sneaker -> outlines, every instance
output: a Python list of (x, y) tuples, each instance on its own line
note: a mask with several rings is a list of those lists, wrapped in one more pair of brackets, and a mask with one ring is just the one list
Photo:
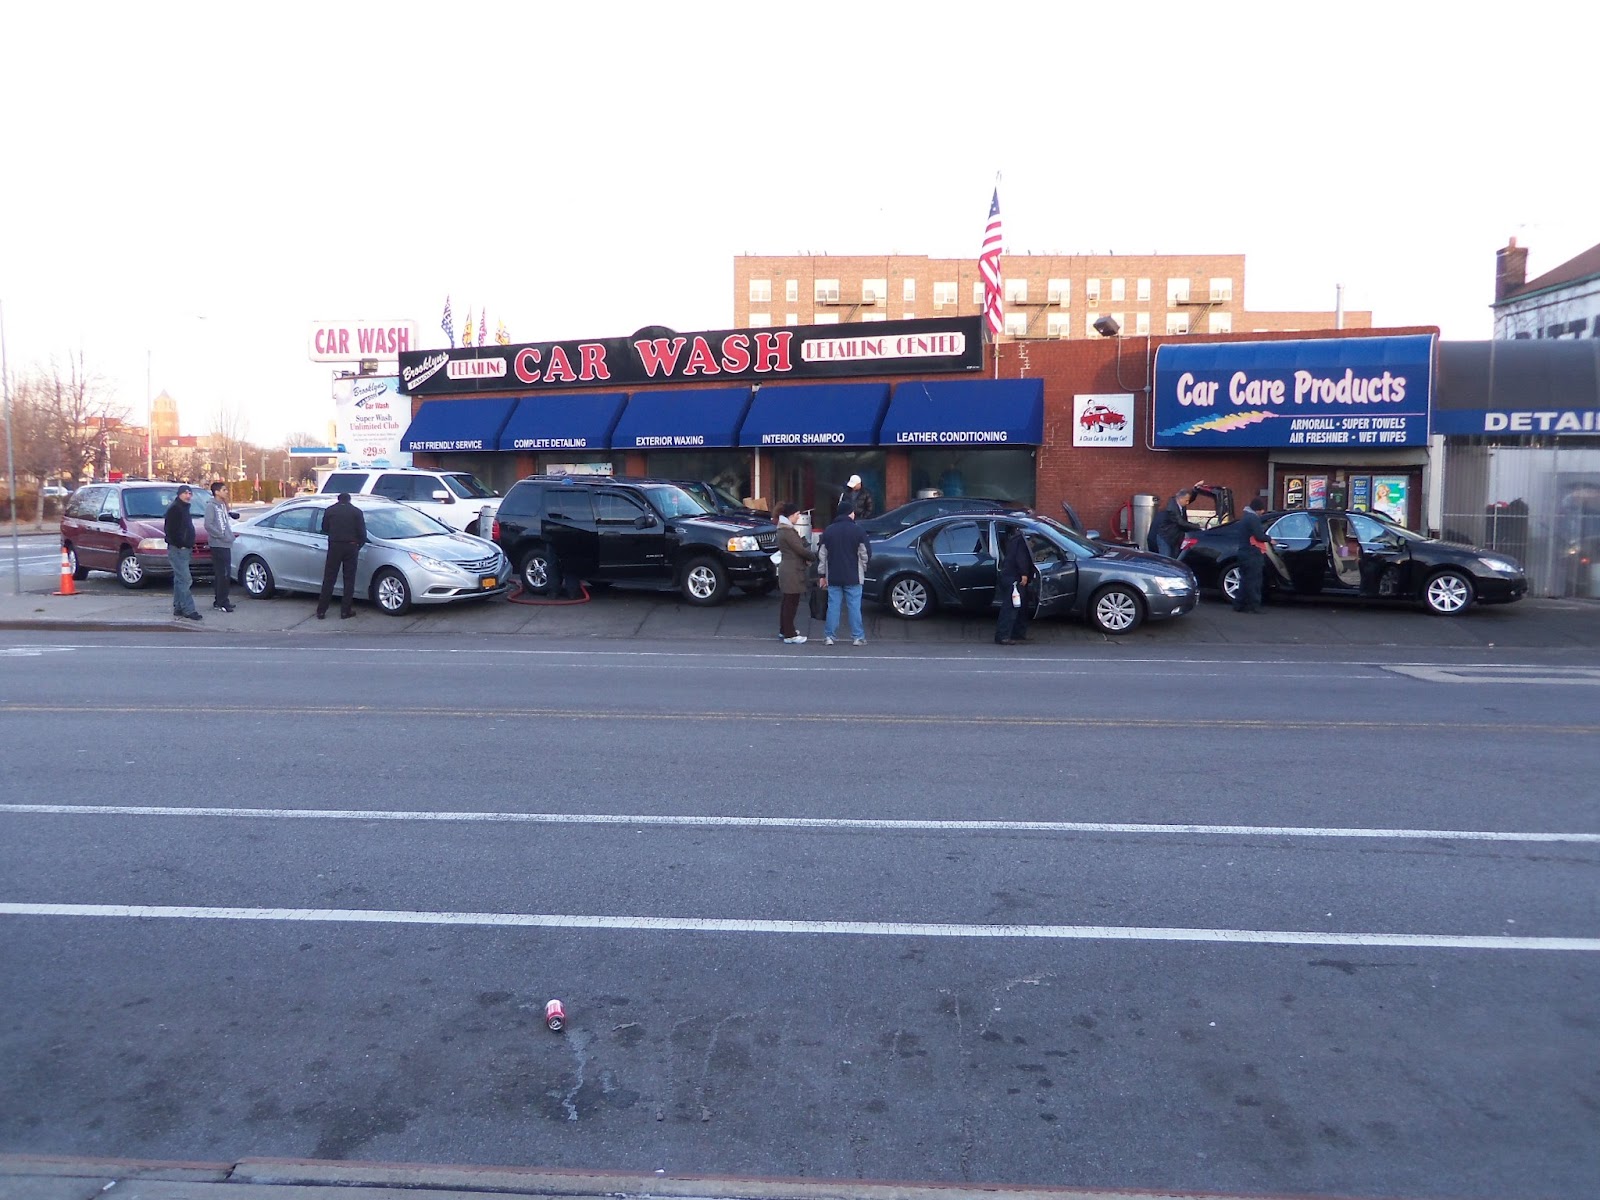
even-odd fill
[(853, 638), (852, 645), (855, 647), (861, 647), (867, 645), (865, 637)]
[(199, 611), (193, 611), (181, 615), (189, 620), (200, 621), (203, 619)]
[(797, 635), (795, 636), (782, 639), (785, 644), (797, 645), (806, 643), (809, 639), (804, 635)]
[(831, 636), (827, 636), (825, 639), (825, 644), (830, 647), (835, 645), (835, 638)]

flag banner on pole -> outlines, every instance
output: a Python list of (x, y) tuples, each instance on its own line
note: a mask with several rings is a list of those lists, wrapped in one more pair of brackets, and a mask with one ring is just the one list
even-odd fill
[(482, 310), (480, 323), (478, 331), (477, 343), (480, 347), (485, 344), (487, 337), (487, 316), (486, 307)]
[(495, 337), (496, 343), (502, 345), (506, 345), (510, 344), (510, 338), (508, 329), (503, 319), (500, 319), (497, 324), (497, 329)]
[(447, 295), (444, 305), (441, 327), (446, 334), (451, 348), (456, 346), (452, 311), (449, 296)]
[(473, 345), (474, 327), (470, 307), (469, 307), (461, 343), (463, 347), (469, 347)]
[(993, 194), (979, 260), (979, 267), (984, 287), (984, 312), (986, 328), (991, 341), (997, 339), (1003, 331), (1004, 317), (1002, 273), (1000, 260), (1003, 252), (1002, 226), (996, 186)]

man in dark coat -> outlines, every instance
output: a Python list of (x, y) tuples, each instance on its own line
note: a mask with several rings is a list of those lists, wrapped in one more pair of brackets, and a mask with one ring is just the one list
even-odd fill
[(1187, 518), (1186, 507), (1194, 502), (1195, 493), (1192, 489), (1177, 493), (1171, 497), (1156, 518), (1152, 529), (1153, 551), (1170, 558), (1176, 558), (1179, 552), (1184, 532), (1198, 530), (1202, 527)]
[(866, 645), (861, 607), (862, 583), (871, 556), (870, 543), (866, 533), (856, 525), (854, 510), (844, 506), (821, 535), (821, 551), (819, 557), (820, 585), (828, 589), (828, 606), (825, 621), (825, 645), (834, 646), (842, 608), (848, 613), (854, 647)]
[(354, 617), (355, 576), (360, 548), (367, 540), (364, 516), (352, 502), (349, 493), (339, 493), (337, 502), (324, 510), (323, 529), (328, 541), (323, 577), (316, 613), (317, 619), (324, 619), (330, 604), (335, 577), (342, 571), (343, 589), (341, 600), (341, 620)]
[[(1030, 606), (1028, 589), (1035, 572), (1035, 568), (1025, 531), (1019, 527), (1011, 527), (999, 572), (1000, 603), (995, 636), (995, 644), (1010, 645), (1027, 640)], [(1014, 595), (1019, 602), (1013, 603)]]
[(874, 514), (874, 502), (871, 492), (866, 489), (860, 476), (853, 473), (849, 478), (836, 503), (835, 517), (847, 507), (851, 509), (858, 520), (867, 520)]
[(796, 629), (796, 618), (801, 598), (807, 587), (807, 566), (819, 557), (809, 546), (793, 522), (798, 506), (790, 501), (783, 501), (777, 508), (779, 562), (779, 582), (781, 597), (779, 616), (779, 636), (786, 644), (803, 645), (808, 639)]
[(1260, 516), (1266, 504), (1259, 496), (1250, 501), (1235, 527), (1239, 540), (1238, 562), (1240, 569), (1240, 586), (1233, 603), (1234, 611), (1262, 613), (1262, 594), (1265, 550), (1270, 544)]
[(196, 535), (191, 509), (192, 489), (188, 484), (181, 484), (164, 517), (164, 533), (173, 574), (173, 611), (175, 617), (198, 621), (203, 620), (192, 598), (192, 556), (196, 541)]

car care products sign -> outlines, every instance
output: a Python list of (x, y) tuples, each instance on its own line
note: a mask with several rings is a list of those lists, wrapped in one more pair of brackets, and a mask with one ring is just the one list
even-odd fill
[(1098, 446), (1133, 447), (1135, 399), (1134, 394), (1080, 394), (1074, 396), (1073, 423), (1073, 443), (1075, 447)]
[(413, 456), (401, 450), (401, 440), (410, 424), (412, 401), (400, 392), (398, 377), (336, 377), (333, 387), (337, 437), (339, 448), (338, 466), (342, 468), (385, 468), (411, 465)]
[(1155, 410), (1153, 445), (1158, 448), (1291, 448), (1355, 451), (1427, 444), (1434, 341), (1432, 334), (1272, 341), (1164, 344), (1157, 349), (1154, 372)]

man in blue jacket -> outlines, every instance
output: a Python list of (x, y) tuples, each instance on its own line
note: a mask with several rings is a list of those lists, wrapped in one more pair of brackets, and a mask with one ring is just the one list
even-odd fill
[(825, 645), (834, 646), (839, 623), (841, 602), (848, 611), (854, 646), (864, 646), (866, 642), (861, 608), (862, 582), (871, 554), (869, 539), (864, 531), (856, 525), (854, 508), (845, 505), (822, 534), (819, 561), (819, 585), (828, 589), (828, 605), (825, 623)]

